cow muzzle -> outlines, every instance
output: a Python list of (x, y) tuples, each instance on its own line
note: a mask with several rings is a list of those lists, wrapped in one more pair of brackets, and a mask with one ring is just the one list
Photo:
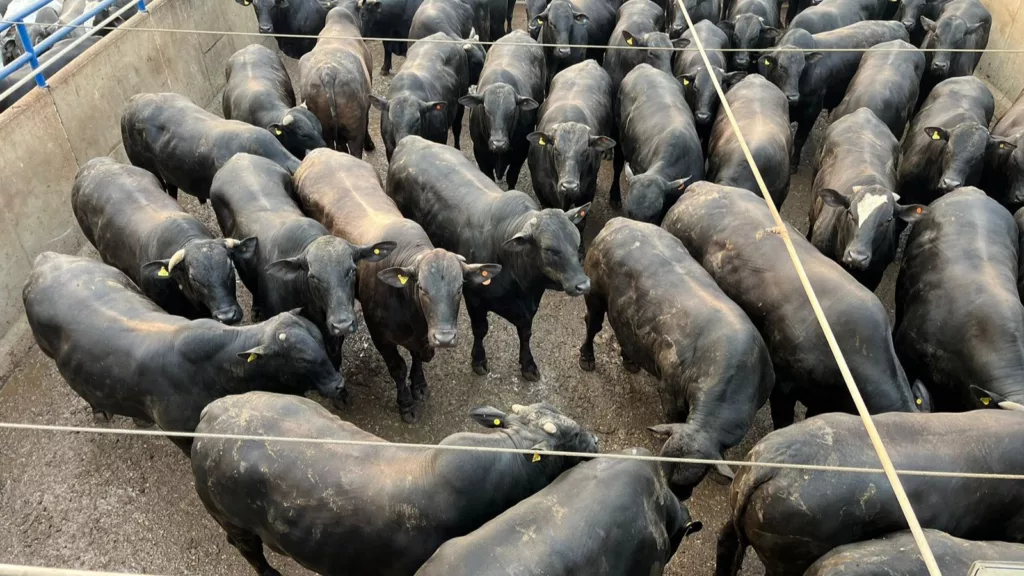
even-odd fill
[(343, 404), (348, 404), (349, 398), (348, 392), (345, 386), (344, 378), (339, 373), (339, 375), (336, 381), (322, 388), (321, 392), (326, 398), (330, 399), (335, 406), (339, 406)]
[(848, 267), (857, 270), (864, 270), (870, 263), (870, 255), (864, 252), (857, 250), (846, 251), (843, 257), (843, 263)]
[(560, 47), (556, 48), (556, 54), (561, 57), (568, 57), (570, 54), (570, 48), (568, 47)]
[(349, 317), (347, 318), (341, 318), (328, 321), (328, 331), (332, 337), (340, 337), (350, 335), (356, 333), (356, 323), (354, 318)]
[(235, 306), (228, 308), (219, 310), (212, 312), (213, 318), (219, 322), (228, 325), (232, 325), (236, 324), (242, 320), (243, 314), (240, 307)]
[(933, 73), (939, 75), (944, 75), (948, 73), (949, 69), (949, 63), (945, 61), (933, 61), (931, 67)]
[(488, 142), (488, 146), (491, 152), (495, 154), (504, 154), (508, 152), (509, 148), (509, 142), (507, 138), (491, 138)]
[(939, 184), (939, 188), (944, 192), (949, 192), (958, 188), (962, 186), (962, 182), (958, 179), (949, 177), (943, 177)]
[(695, 119), (698, 124), (705, 125), (711, 122), (711, 114), (708, 112), (697, 112), (695, 115)]
[(259, 32), (263, 34), (268, 34), (273, 32), (273, 27), (270, 25), (259, 24)]
[(563, 288), (568, 295), (575, 297), (584, 295), (589, 292), (591, 285), (589, 278), (585, 277), (583, 279), (570, 283)]
[(457, 331), (454, 329), (445, 329), (443, 330), (431, 330), (429, 338), (430, 344), (435, 347), (442, 348), (450, 348), (455, 346), (457, 342)]

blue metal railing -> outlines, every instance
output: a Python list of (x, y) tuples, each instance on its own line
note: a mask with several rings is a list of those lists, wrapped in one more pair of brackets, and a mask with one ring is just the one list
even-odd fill
[[(39, 0), (11, 17), (5, 19), (6, 23), (0, 24), (0, 36), (13, 26), (17, 33), (26, 52), (0, 69), (0, 80), (6, 78), (27, 64), (31, 65), (32, 69), (38, 69), (40, 65), (38, 56), (69, 35), (78, 27), (112, 5), (118, 0), (104, 0), (69, 23), (61, 27), (53, 34), (36, 45), (32, 43), (24, 19), (49, 4), (53, 0)], [(47, 87), (44, 71), (40, 71), (35, 74), (35, 82), (38, 87)], [(146, 13), (146, 0), (137, 0), (136, 5), (140, 13)], [(91, 30), (85, 35), (91, 35), (95, 32)]]

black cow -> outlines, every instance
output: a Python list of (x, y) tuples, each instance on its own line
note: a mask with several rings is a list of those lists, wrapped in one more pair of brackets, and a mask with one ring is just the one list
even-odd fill
[(731, 47), (736, 50), (732, 55), (729, 68), (735, 71), (750, 71), (756, 67), (756, 63), (751, 60), (751, 52), (755, 54), (774, 45), (779, 39), (781, 26), (779, 13), (780, 5), (776, 0), (735, 0), (729, 8), (729, 12), (717, 25), (728, 35)]
[[(928, 576), (929, 572), (922, 559), (914, 537), (909, 530), (889, 534), (877, 539), (840, 546), (820, 558), (804, 572), (805, 576), (873, 576), (886, 573), (904, 576)], [(957, 538), (938, 530), (926, 529), (925, 533), (926, 539), (940, 569), (943, 574), (969, 574), (971, 567), (977, 560), (1024, 563), (1024, 544), (1001, 542), (978, 542)]]
[[(376, 446), (332, 445), (308, 446), (261, 441), (199, 438), (193, 447), (191, 463), (198, 495), (209, 513), (226, 530), (229, 539), (260, 576), (281, 576), (264, 557), (263, 544), (317, 573), (338, 575), (375, 574), (412, 574), (447, 540), (468, 534), (522, 500), (539, 491), (577, 463), (580, 458), (542, 455), (544, 451), (596, 452), (598, 438), (549, 405), (513, 406), (509, 415), (491, 407), (474, 408), (469, 414), (482, 426), (498, 430), (486, 433), (459, 432), (441, 440), (441, 445), (533, 449), (534, 455), (430, 449), (409, 450), (390, 448), (385, 440), (341, 420), (311, 400), (263, 393), (251, 393), (218, 400), (204, 411), (198, 432), (217, 434), (295, 436), (374, 442)], [(266, 491), (269, 482), (280, 489)]]
[(896, 15), (894, 19), (901, 22), (910, 33), (910, 43), (919, 47), (923, 42), (927, 32), (921, 25), (920, 18), (924, 16), (932, 20), (937, 19), (943, 6), (953, 0), (900, 0)]
[(540, 109), (536, 130), (527, 137), (531, 143), (528, 160), (533, 189), (542, 206), (566, 210), (588, 204), (595, 198), (598, 173), (603, 152), (612, 149), (616, 143), (610, 136), (615, 133), (612, 103), (611, 81), (607, 73), (594, 60), (587, 60), (563, 70), (552, 80), (546, 99)]
[(538, 21), (536, 17), (546, 10), (547, 4), (547, 0), (525, 0), (526, 12), (527, 30), (532, 39), (538, 40), (540, 35), (542, 21)]
[[(422, 227), (401, 215), (394, 202), (385, 195), (375, 170), (370, 164), (341, 153), (317, 151), (307, 157), (294, 179), (295, 192), (304, 211), (336, 235), (355, 245), (376, 245), (382, 242), (395, 242), (398, 247), (382, 260), (375, 262), (364, 259), (359, 262), (356, 293), (373, 343), (383, 358), (396, 385), (398, 405), (402, 419), (409, 423), (417, 421), (422, 402), (430, 395), (422, 364), (433, 359), (436, 348), (450, 348), (456, 344), (460, 295), (463, 285), (491, 284), (502, 266), (491, 264), (466, 264), (462, 256), (433, 246)], [(407, 348), (412, 360), (410, 372), (397, 347)]]
[[(654, 225), (614, 217), (596, 237), (586, 257), (585, 271), (593, 280), (591, 291), (585, 296), (587, 336), (580, 350), (580, 367), (588, 371), (595, 370), (594, 337), (601, 331), (606, 313), (619, 344), (625, 369), (634, 372), (640, 367), (657, 378), (662, 407), (669, 422), (649, 429), (668, 438), (660, 455), (668, 457), (722, 460), (724, 451), (738, 444), (750, 429), (756, 413), (768, 398), (775, 380), (768, 348), (746, 314), (724, 294), (709, 274), (690, 255), (678, 239)], [(675, 496), (685, 501), (711, 467), (664, 463), (665, 472)], [(718, 465), (719, 473), (731, 479), (732, 473), (726, 465)]]
[(894, 40), (873, 46), (865, 53), (842, 101), (830, 114), (833, 122), (862, 108), (868, 108), (885, 124), (898, 140), (902, 137), (915, 109), (918, 98), (920, 83), (925, 66), (925, 55), (904, 40)]
[[(52, 77), (57, 72), (98, 42), (101, 38), (95, 37), (89, 37), (84, 39), (63, 40), (53, 45), (49, 50), (39, 57), (39, 62), (43, 63), (56, 59), (56, 63), (48, 67), (45, 72), (48, 77)], [(37, 86), (32, 80), (23, 84), (8, 96), (0, 100), (0, 113), (6, 110)], [(9, 76), (0, 80), (0, 93), (4, 93), (27, 76), (32, 76), (36, 73), (28, 65), (15, 71)], [(81, 41), (77, 46), (71, 48), (71, 43)], [(70, 48), (69, 52), (58, 57), (64, 50)]]
[[(847, 87), (855, 74), (865, 50), (881, 43), (893, 40), (908, 40), (908, 33), (900, 23), (889, 21), (863, 21), (832, 31), (812, 35), (805, 30), (795, 28), (787, 31), (779, 41), (776, 48), (758, 58), (758, 72), (782, 89), (790, 105), (790, 115), (798, 124), (793, 143), (790, 170), (795, 173), (799, 165), (801, 151), (821, 110), (830, 110), (839, 104), (845, 95)], [(847, 51), (830, 51), (818, 52), (814, 49), (850, 49)]]
[(464, 109), (458, 100), (468, 92), (468, 60), (462, 46), (443, 33), (436, 33), (414, 44), (401, 68), (392, 81), (386, 98), (370, 95), (370, 102), (381, 111), (381, 132), (389, 162), (396, 146), (402, 139), (410, 135), (417, 135), (442, 144), (447, 142), (449, 129), (451, 129), (456, 149), (460, 148), (460, 139)]
[(392, 55), (405, 56), (410, 46), (407, 40), (412, 20), (423, 0), (358, 0), (361, 35), (365, 37), (395, 38), (399, 41), (383, 41), (384, 57), (381, 69), (381, 73), (385, 76), (389, 75), (392, 67)]
[(506, 273), (465, 290), (466, 304), (474, 335), (472, 366), (475, 373), (482, 375), (489, 371), (483, 341), (488, 329), (487, 312), (494, 312), (516, 326), (520, 344), (519, 357), (522, 376), (530, 382), (541, 378), (530, 347), (533, 320), (546, 289), (563, 290), (571, 296), (580, 296), (590, 289), (590, 281), (584, 273), (577, 255), (581, 242), (577, 226), (589, 210), (589, 203), (565, 212), (558, 209), (540, 209), (526, 194), (516, 191), (503, 192), (495, 183), (476, 169), (465, 156), (451, 148), (411, 136), (399, 146), (387, 177), (387, 191), (402, 212), (423, 225), (431, 239), (438, 245), (454, 252), (467, 255), (475, 261), (500, 262)]
[[(1014, 220), (1017, 225), (1019, 234), (1018, 239), (1018, 256), (1022, 253), (1024, 253), (1024, 208), (1017, 211), (1014, 215)], [(1019, 293), (1024, 294), (1024, 259), (1018, 258), (1018, 279), (1017, 284)]]
[(370, 151), (376, 149), (368, 128), (373, 65), (371, 53), (360, 36), (358, 17), (351, 2), (332, 9), (314, 48), (299, 61), (300, 91), (306, 104), (322, 124), (325, 139), (329, 148), (347, 152), (358, 158), (362, 157), (363, 150)]
[[(695, 24), (694, 28), (687, 30), (674, 45), (684, 49), (676, 52), (673, 62), (673, 73), (683, 84), (686, 100), (692, 112), (702, 144), (702, 149), (706, 154), (714, 119), (718, 111), (720, 100), (711, 78), (713, 72), (725, 93), (737, 82), (743, 79), (748, 73), (741, 71), (726, 72), (728, 67), (724, 49), (730, 48), (729, 36), (720, 28), (706, 20)], [(693, 38), (694, 34), (698, 36), (704, 48), (712, 67), (709, 73)]]
[[(543, 11), (531, 20), (531, 26), (539, 28), (538, 39), (544, 45), (549, 83), (557, 73), (587, 59), (593, 59), (601, 62), (616, 23), (618, 4), (617, 0), (551, 0)], [(583, 45), (591, 46), (584, 51)]]
[[(491, 42), (495, 42), (506, 34), (506, 20), (509, 24), (509, 32), (515, 4), (515, 0), (485, 0), (485, 5), (487, 10), (487, 15), (488, 31), (484, 32), (485, 41)], [(484, 0), (461, 0), (464, 1), (479, 2)]]
[[(260, 34), (313, 35), (318, 35), (323, 28), (329, 9), (319, 0), (235, 0), (239, 4), (246, 6), (252, 5), (257, 17)], [(279, 37), (275, 38), (279, 48), (285, 55), (297, 59), (314, 48), (315, 40), (308, 38)]]
[[(416, 572), (416, 576), (506, 576), (513, 570), (518, 573), (551, 576), (594, 575), (643, 575), (660, 574), (686, 536), (700, 531), (703, 523), (691, 520), (689, 512), (669, 491), (659, 469), (654, 463), (604, 458), (597, 458), (574, 467), (538, 493), (526, 499), (468, 535), (448, 541)], [(651, 455), (645, 449), (632, 448), (618, 454)], [(524, 533), (538, 534), (536, 538), (523, 538)]]
[(152, 174), (139, 168), (121, 164), (107, 156), (88, 161), (77, 173), (71, 196), (73, 212), (85, 236), (96, 248), (104, 262), (121, 270), (138, 286), (144, 294), (169, 313), (193, 319), (211, 317), (226, 324), (236, 324), (242, 320), (243, 312), (236, 299), (235, 267), (244, 268), (255, 262), (258, 247), (256, 238), (216, 239), (200, 221), (186, 212), (169, 197)]
[(988, 129), (994, 110), (994, 97), (986, 85), (976, 77), (957, 77), (942, 82), (936, 86), (914, 118), (902, 145), (903, 154), (898, 171), (898, 187), (905, 200), (927, 205), (942, 194), (963, 186), (975, 186), (979, 181), (987, 152), (1001, 145), (1005, 148), (1014, 146), (1012, 142), (990, 136)]
[[(660, 32), (663, 26), (664, 13), (660, 6), (650, 0), (629, 0), (619, 8), (617, 22), (610, 38), (603, 66), (611, 79), (613, 99), (617, 98), (618, 90), (623, 78), (634, 68), (641, 63), (646, 63), (669, 74), (672, 74), (672, 43), (664, 32)], [(637, 48), (648, 48), (643, 51)]]
[(240, 276), (254, 297), (254, 306), (262, 317), (268, 317), (293, 309), (299, 309), (318, 326), (325, 341), (329, 343), (328, 352), (337, 368), (341, 362), (341, 347), (344, 337), (355, 332), (356, 322), (354, 306), (357, 261), (376, 262), (386, 257), (396, 246), (393, 241), (357, 246), (332, 235), (318, 222), (304, 216), (293, 200), (291, 174), (267, 159), (239, 153), (225, 165), (213, 180), (211, 200), (219, 225), (226, 236), (236, 238), (254, 237), (259, 240), (258, 253), (249, 266), (239, 267)]
[[(771, 196), (777, 206), (781, 206), (789, 193), (790, 171), (787, 161), (794, 146), (787, 102), (782, 92), (760, 75), (752, 74), (745, 77), (733, 86), (726, 95), (739, 127)], [(706, 178), (719, 184), (747, 189), (760, 195), (760, 190), (730, 122), (723, 109), (720, 109), (712, 128), (708, 148), (708, 164)]]
[(942, 6), (937, 19), (933, 21), (926, 16), (921, 16), (920, 20), (923, 28), (927, 33), (921, 46), (925, 51), (927, 62), (920, 99), (922, 102), (936, 84), (948, 78), (972, 75), (987, 46), (992, 23), (992, 16), (979, 0), (954, 0)]
[(988, 148), (980, 186), (983, 190), (1002, 204), (1013, 210), (1018, 209), (1024, 202), (1024, 150), (1018, 150), (1024, 143), (1024, 90), (990, 131), (993, 136), (1001, 139), (998, 145)]
[(497, 181), (505, 178), (510, 189), (515, 189), (523, 165), (526, 161), (530, 144), (526, 137), (535, 129), (537, 117), (536, 109), (544, 99), (546, 76), (544, 50), (523, 31), (514, 31), (496, 42), (490, 49), (475, 93), (462, 97), (459, 102), (470, 109), (470, 134), (473, 142), (474, 156), (481, 171)]
[(834, 122), (826, 129), (823, 142), (815, 160), (807, 239), (825, 255), (833, 259), (862, 284), (872, 291), (877, 288), (887, 267), (895, 259), (899, 231), (895, 219), (913, 223), (928, 211), (922, 205), (899, 205), (896, 193), (896, 169), (900, 152), (899, 142), (869, 108), (862, 108)]
[(886, 11), (896, 12), (891, 7), (901, 0), (822, 0), (819, 4), (811, 6), (801, 12), (788, 22), (788, 29), (799, 28), (814, 34), (835, 30), (862, 21), (887, 19)]
[[(753, 545), (769, 576), (803, 574), (815, 561), (838, 546), (869, 540), (906, 528), (906, 522), (888, 481), (878, 474), (845, 474), (829, 471), (755, 466), (741, 468), (731, 486), (732, 519), (720, 530), (717, 575), (737, 575), (746, 546)], [(955, 414), (883, 414), (872, 417), (897, 470), (939, 470), (950, 472), (1024, 474), (1024, 453), (1018, 448), (1024, 440), (1024, 414), (1013, 410), (989, 410)], [(901, 475), (902, 483), (922, 527), (940, 530), (963, 539), (1024, 541), (1024, 491), (1009, 489), (1005, 480)], [(748, 454), (747, 461), (809, 465), (878, 467), (878, 458), (859, 417), (845, 414), (826, 414), (768, 434)], [(882, 573), (905, 574), (891, 564)]]
[[(685, 7), (694, 25), (701, 21), (708, 20), (713, 24), (717, 24), (725, 11), (722, 0), (682, 0)], [(671, 38), (678, 38), (689, 28), (683, 12), (678, 5), (678, 0), (667, 0), (668, 4), (667, 11), (667, 30)]]
[(483, 45), (479, 44), (480, 36), (474, 31), (473, 16), (473, 7), (460, 0), (424, 0), (416, 12), (412, 21), (409, 34), (410, 40), (419, 40), (441, 31), (451, 38), (469, 40), (461, 46), (466, 53), (470, 85), (477, 84), (487, 55)]
[(967, 187), (951, 192), (932, 203), (927, 214), (912, 229), (905, 248), (896, 287), (897, 310), (894, 337), (897, 350), (909, 374), (925, 382), (932, 394), (936, 408), (945, 412), (983, 408), (986, 403), (975, 394), (976, 387), (1010, 401), (1024, 404), (1024, 311), (1017, 288), (1018, 256), (1018, 229), (1011, 214), (977, 188)]
[(279, 54), (260, 44), (253, 44), (236, 52), (228, 61), (226, 68), (226, 84), (223, 91), (222, 108), (224, 118), (242, 121), (268, 130), (275, 135), (284, 147), (298, 158), (302, 158), (308, 150), (326, 146), (320, 121), (304, 104), (296, 107), (296, 99), (289, 76)]
[(172, 198), (176, 198), (179, 189), (196, 196), (202, 204), (208, 199), (211, 181), (221, 166), (237, 153), (248, 153), (268, 158), (293, 173), (300, 163), (273, 135), (266, 130), (241, 121), (222, 119), (198, 106), (184, 96), (172, 93), (138, 94), (130, 98), (121, 119), (121, 133), (126, 154), (131, 163), (156, 175)]
[(624, 162), (629, 162), (626, 171), (628, 194), (626, 201), (626, 214), (633, 219), (656, 224), (660, 223), (665, 213), (682, 193), (686, 183), (704, 180), (704, 162), (700, 140), (681, 85), (674, 77), (645, 63), (632, 70), (623, 81), (619, 90), (618, 121), (620, 136), (616, 150), (613, 179), (609, 197), (613, 206), (617, 207), (621, 201), (619, 182)]
[[(47, 252), (37, 257), (23, 291), (23, 300), (30, 327), (41, 350), (56, 362), (58, 371), (71, 388), (89, 404), (96, 418), (109, 419), (113, 413), (134, 418), (142, 426), (157, 424), (162, 430), (191, 432), (197, 427), (202, 409), (215, 399), (252, 390), (265, 390), (299, 394), (316, 389), (329, 398), (345, 396), (344, 380), (329, 362), (319, 331), (309, 321), (288, 312), (258, 324), (232, 328), (208, 319), (190, 320), (167, 314), (143, 295), (131, 280), (118, 270), (96, 260)], [(188, 454), (191, 438), (175, 438), (171, 439)]]
[[(726, 294), (746, 312), (762, 334), (772, 356), (777, 381), (770, 400), (775, 429), (792, 423), (795, 399), (806, 405), (808, 417), (830, 411), (856, 412), (824, 334), (818, 329), (810, 306), (765, 202), (753, 193), (701, 181), (691, 186), (668, 214), (662, 226), (680, 239), (697, 261), (702, 263)], [(789, 227), (793, 244), (867, 406), (872, 414), (893, 411), (911, 412), (928, 408), (927, 392), (916, 382), (913, 391), (894, 351), (888, 314), (878, 298)]]
[(792, 22), (797, 14), (810, 7), (818, 4), (823, 0), (794, 0), (791, 2), (787, 2), (787, 7), (786, 20), (787, 25)]

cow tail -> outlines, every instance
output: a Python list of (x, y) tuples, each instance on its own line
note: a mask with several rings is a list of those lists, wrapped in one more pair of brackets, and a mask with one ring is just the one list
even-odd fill
[(756, 466), (745, 468), (734, 480), (732, 486), (733, 493), (731, 497), (733, 510), (732, 517), (721, 529), (718, 537), (716, 559), (716, 576), (736, 576), (740, 571), (748, 543), (741, 527), (741, 523), (746, 514), (751, 499), (760, 486), (772, 478), (773, 474), (772, 470), (766, 467)]
[(336, 79), (333, 68), (325, 67), (321, 67), (319, 71), (320, 80), (327, 97), (331, 120), (329, 130), (331, 147), (337, 148), (339, 126), (337, 104), (335, 93), (335, 85)]

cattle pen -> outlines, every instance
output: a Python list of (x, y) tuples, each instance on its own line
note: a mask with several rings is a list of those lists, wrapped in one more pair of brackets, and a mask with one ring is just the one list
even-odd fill
[[(127, 163), (118, 123), (128, 99), (139, 92), (177, 92), (220, 116), (224, 66), (229, 56), (253, 42), (274, 48), (273, 34), (261, 34), (249, 3), (220, 0), (138, 0), (139, 12), (57, 73), (26, 73), (21, 82), (39, 85), (0, 115), (0, 169), (3, 218), (0, 222), (0, 321), (7, 335), (0, 342), (0, 554), (0, 574), (76, 576), (90, 570), (145, 574), (242, 574), (250, 570), (197, 499), (188, 459), (165, 438), (192, 434), (137, 428), (125, 416), (95, 425), (88, 405), (66, 385), (53, 362), (36, 346), (22, 308), (22, 287), (38, 254), (51, 251), (99, 257), (79, 231), (68, 198), (77, 170), (93, 157), (108, 156)], [(230, 436), (237, 439), (295, 445), (347, 444), (380, 450), (410, 450), (436, 444), (450, 434), (475, 429), (466, 414), (472, 406), (552, 403), (599, 437), (601, 453), (641, 446), (657, 455), (662, 442), (646, 429), (664, 422), (656, 379), (622, 370), (613, 330), (599, 333), (596, 371), (582, 372), (577, 365), (577, 345), (584, 340), (584, 303), (563, 293), (547, 293), (533, 327), (534, 350), (543, 375), (534, 383), (520, 375), (516, 329), (504, 322), (493, 322), (487, 339), (490, 352), (488, 373), (476, 376), (470, 366), (471, 322), (465, 313), (458, 317), (459, 345), (440, 351), (427, 368), (433, 395), (417, 423), (405, 424), (396, 415), (391, 377), (364, 328), (345, 340), (343, 372), (354, 403), (333, 413), (394, 445), (383, 449), (378, 442), (349, 442), (320, 438)], [(1024, 13), (1019, 2), (986, 2), (993, 15), (992, 40), (975, 73), (992, 89), (998, 119), (1024, 87), (1020, 64), (1024, 55)], [(687, 537), (664, 574), (715, 574), (717, 530), (732, 517), (728, 486), (708, 476), (685, 502), (692, 517), (703, 522), (705, 530)], [(696, 464), (790, 468), (842, 474), (897, 477), (887, 455), (870, 465), (750, 463), (743, 456), (773, 428), (767, 404), (757, 414), (744, 440), (725, 454), (725, 461), (610, 454), (605, 457)], [(777, 222), (787, 221), (802, 235), (808, 228), (814, 174), (812, 164), (829, 122), (818, 117), (783, 206), (776, 208), (757, 169), (753, 172)], [(595, 199), (582, 242), (590, 244), (606, 221), (621, 214), (607, 202), (614, 166), (601, 162)], [(929, 469), (901, 469), (898, 478), (930, 476), (994, 479), (1013, 491), (1024, 488), (1024, 469), (1000, 474), (945, 472), (941, 464)], [(21, 66), (40, 66), (21, 19), (28, 13), (0, 23), (0, 31), (13, 26), (29, 49), (0, 74), (0, 81)], [(899, 261), (888, 267), (875, 293), (893, 322)], [(363, 156), (385, 181), (388, 166), (375, 111), (368, 132), (379, 148)], [(116, 1), (103, 0), (36, 48), (44, 51)], [(180, 204), (216, 233), (218, 226), (212, 207), (183, 194)], [(807, 331), (825, 330), (833, 354), (842, 354), (816, 299), (798, 295), (820, 320), (804, 327)], [(289, 576), (310, 573), (293, 560), (270, 551), (270, 563)], [(840, 361), (843, 377), (869, 430), (874, 430), (849, 369)], [(812, 292), (784, 225), (773, 232), (785, 239), (803, 287)], [(375, 95), (386, 95), (393, 78), (375, 71), (372, 86)], [(765, 573), (756, 555), (748, 551), (741, 574)], [(896, 489), (909, 526), (919, 529), (906, 495)], [(512, 27), (527, 29), (525, 7), (517, 4)], [(250, 294), (240, 286), (237, 296), (251, 323)], [(368, 44), (377, 64), (384, 53), (376, 38)], [(299, 60), (284, 58), (290, 76), (297, 79)], [(530, 178), (524, 177), (516, 189), (535, 195)], [(885, 438), (869, 432), (876, 450), (889, 445)], [(1001, 573), (996, 566), (976, 568), (978, 576)], [(467, 128), (462, 150), (472, 158)], [(690, 48), (707, 58), (700, 41)], [(939, 573), (933, 562), (926, 562), (932, 576)], [(536, 457), (532, 448), (512, 451)], [(719, 80), (713, 76), (716, 92), (724, 93)], [(755, 163), (743, 141), (746, 161)], [(738, 128), (727, 105), (723, 112)]]

